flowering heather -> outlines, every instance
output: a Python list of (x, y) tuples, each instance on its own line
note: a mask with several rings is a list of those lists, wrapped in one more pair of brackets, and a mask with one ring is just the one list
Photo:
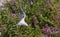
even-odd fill
[(11, 13), (11, 16), (16, 17), (16, 14)]
[(42, 32), (46, 34), (46, 37), (50, 35), (51, 37), (51, 35), (60, 33), (60, 31), (54, 27), (52, 26), (46, 26), (44, 27), (43, 25)]
[(56, 16), (57, 19), (60, 19), (60, 16)]

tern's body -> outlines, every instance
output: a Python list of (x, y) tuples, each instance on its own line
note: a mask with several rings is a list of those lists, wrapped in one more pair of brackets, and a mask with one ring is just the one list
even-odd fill
[(18, 23), (17, 25), (24, 26), (28, 26), (28, 24), (23, 20), (26, 18), (22, 18)]
[(24, 26), (28, 26), (28, 25), (25, 21), (26, 14), (25, 13), (21, 7), (20, 10), (20, 17), (19, 21), (17, 25), (22, 26), (23, 25)]

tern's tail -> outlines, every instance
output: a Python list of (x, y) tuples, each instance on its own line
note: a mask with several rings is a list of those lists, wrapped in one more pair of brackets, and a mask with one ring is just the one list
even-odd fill
[(28, 24), (24, 21), (18, 21), (20, 22), (16, 25), (21, 26), (28, 26)]

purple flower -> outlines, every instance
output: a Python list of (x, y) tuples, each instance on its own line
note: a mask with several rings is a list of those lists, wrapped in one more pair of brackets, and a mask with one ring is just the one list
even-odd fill
[(42, 28), (43, 33), (47, 34), (46, 35), (46, 37), (50, 36), (48, 37), (50, 37), (54, 34), (60, 33), (59, 32), (56, 27), (50, 26), (49, 27), (46, 23), (45, 27)]
[(7, 0), (10, 2), (16, 2), (16, 0)]
[(49, 7), (50, 5), (50, 0), (46, 0), (46, 6)]
[(60, 19), (60, 16), (56, 16), (57, 19)]
[(12, 16), (16, 16), (16, 14), (12, 14)]
[(14, 13), (10, 13), (10, 16), (15, 17), (18, 15)]
[(48, 35), (45, 36), (48, 37)]

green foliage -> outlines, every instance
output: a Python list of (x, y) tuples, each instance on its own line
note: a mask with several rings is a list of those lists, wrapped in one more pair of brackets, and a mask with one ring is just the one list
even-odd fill
[[(26, 16), (25, 21), (29, 24), (33, 25), (32, 22), (33, 24), (32, 20), (33, 22), (33, 18), (35, 15), (37, 18), (37, 19), (39, 23), (36, 25), (39, 26), (35, 28), (31, 26), (26, 27), (24, 26), (25, 27), (17, 26), (16, 25), (18, 21), (20, 16), (16, 16), (16, 18), (11, 16), (10, 17), (10, 13), (12, 13), (12, 10), (10, 8), (12, 4), (14, 4), (14, 2), (12, 3), (10, 2), (6, 3), (5, 7), (6, 5), (6, 9), (4, 10), (0, 10), (0, 23), (1, 25), (5, 25), (6, 23), (6, 29), (4, 30), (5, 29), (0, 30), (2, 31), (2, 36), (5, 37), (39, 37), (42, 32), (41, 33), (41, 28), (44, 23), (47, 22), (51, 24), (51, 25), (55, 25), (55, 23), (57, 27), (57, 24), (54, 22), (57, 22), (53, 20), (56, 20), (54, 18), (56, 14), (55, 15), (55, 10), (53, 10), (53, 7), (48, 8), (47, 6), (46, 8), (46, 0), (33, 0), (29, 1), (25, 0), (22, 0), (22, 8), (27, 11), (26, 12), (27, 18)], [(19, 13), (20, 1), (18, 0), (15, 2), (16, 6), (12, 9), (16, 12), (14, 13), (18, 15)], [(60, 34), (56, 35), (53, 35), (53, 37), (60, 37)], [(36, 15), (37, 12), (38, 14), (38, 16), (37, 17)], [(50, 2), (53, 3), (55, 2)], [(53, 5), (53, 4), (52, 3), (52, 5)], [(59, 22), (58, 21), (58, 23), (59, 23)], [(60, 26), (60, 25), (59, 24), (59, 26)], [(2, 26), (2, 28), (3, 28), (3, 27)]]

